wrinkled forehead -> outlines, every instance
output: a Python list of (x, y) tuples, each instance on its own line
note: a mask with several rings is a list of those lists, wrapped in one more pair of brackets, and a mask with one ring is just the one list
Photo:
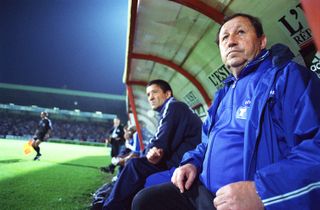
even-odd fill
[(236, 30), (240, 28), (243, 28), (255, 30), (250, 20), (246, 17), (241, 16), (237, 16), (237, 17), (231, 19), (225, 23), (224, 24), (221, 28), (219, 35), (219, 37), (224, 34), (229, 33)]

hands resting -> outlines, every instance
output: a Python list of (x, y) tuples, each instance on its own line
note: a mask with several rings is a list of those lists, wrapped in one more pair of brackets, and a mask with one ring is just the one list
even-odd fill
[(146, 156), (149, 162), (153, 164), (155, 164), (159, 163), (162, 158), (164, 154), (163, 149), (155, 147), (152, 147), (148, 152)]
[[(263, 210), (264, 208), (263, 204), (260, 198), (256, 192), (255, 182), (251, 181), (241, 181), (226, 185), (222, 187), (216, 192), (216, 196), (214, 200), (213, 199), (213, 204), (216, 208), (218, 210)], [(187, 164), (180, 167), (175, 170), (171, 180), (174, 185), (179, 188), (180, 192), (182, 193), (189, 189), (197, 176), (197, 168), (191, 164)]]

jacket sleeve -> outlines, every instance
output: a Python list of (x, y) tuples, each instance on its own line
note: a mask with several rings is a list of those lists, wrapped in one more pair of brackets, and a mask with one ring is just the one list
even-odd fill
[(133, 135), (133, 144), (132, 153), (139, 155), (140, 155), (140, 144), (138, 136), (138, 134), (136, 131)]
[(195, 149), (185, 153), (180, 164), (180, 165), (184, 165), (188, 163), (193, 164), (197, 169), (197, 170), (199, 174), (202, 170), (202, 164), (204, 159), (205, 153), (207, 146), (207, 137), (203, 130), (202, 133), (202, 141), (200, 144), (199, 143)]
[(286, 142), (287, 151), (285, 153), (283, 159), (268, 166), (262, 168), (257, 171), (254, 179), (258, 193), (262, 200), (266, 209), (320, 209), (320, 203), (318, 200), (320, 196), (320, 83), (318, 78), (309, 70), (303, 68), (294, 63), (290, 63), (283, 75), (279, 77), (279, 88), (282, 93), (281, 103), (282, 110), (280, 115), (282, 120), (283, 135), (283, 139), (278, 139), (278, 145), (280, 140)]
[(214, 120), (216, 113), (218, 107), (227, 90), (228, 87), (223, 87), (225, 88), (220, 89), (216, 92), (214, 96), (214, 100), (212, 104), (208, 110), (208, 115), (204, 122), (202, 126), (202, 130), (201, 143), (193, 150), (188, 152), (184, 155), (180, 165), (183, 165), (189, 163), (193, 164), (197, 169), (197, 170), (199, 174), (202, 170), (202, 164), (204, 160), (207, 147), (208, 141), (212, 141), (214, 139), (210, 139), (210, 133), (212, 128), (214, 124)]
[(202, 170), (202, 165), (205, 155), (206, 150), (207, 148), (209, 132), (211, 125), (212, 122), (211, 117), (213, 117), (209, 114), (202, 126), (202, 130), (201, 143), (197, 145), (197, 146), (195, 149), (185, 153), (180, 164), (180, 165), (184, 165), (188, 163), (190, 163), (194, 165), (197, 169), (197, 170), (199, 174)]

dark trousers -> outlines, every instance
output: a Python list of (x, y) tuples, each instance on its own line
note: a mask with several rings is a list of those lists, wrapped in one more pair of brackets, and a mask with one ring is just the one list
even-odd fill
[(104, 210), (130, 210), (132, 200), (136, 193), (143, 188), (146, 178), (150, 175), (167, 169), (165, 166), (156, 165), (150, 164), (144, 156), (143, 158), (134, 158), (129, 161), (125, 166), (119, 176), (114, 186), (114, 187), (109, 196), (105, 201), (103, 207)]
[(110, 145), (111, 143), (111, 157), (115, 157), (119, 155), (124, 145), (124, 142), (120, 140), (117, 140), (112, 138), (111, 141)]
[(165, 183), (141, 190), (134, 198), (132, 204), (132, 210), (214, 210), (216, 209), (213, 204), (213, 200), (215, 196), (204, 187), (197, 178), (193, 184), (191, 188), (183, 193), (181, 193), (177, 187), (171, 183)]

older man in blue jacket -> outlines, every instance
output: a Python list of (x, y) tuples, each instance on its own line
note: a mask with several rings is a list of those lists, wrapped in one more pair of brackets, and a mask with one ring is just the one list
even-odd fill
[(228, 209), (247, 210), (278, 209), (295, 209), (299, 210), (314, 209), (320, 209), (320, 84), (319, 80), (313, 72), (291, 61), (293, 55), (287, 47), (277, 44), (269, 50), (265, 49), (267, 40), (263, 32), (262, 25), (258, 19), (249, 15), (239, 13), (227, 18), (219, 30), (217, 42), (219, 46), (222, 60), (232, 75), (225, 80), (225, 86), (217, 92), (214, 103), (208, 110), (208, 117), (203, 126), (202, 143), (198, 145), (196, 149), (185, 154), (179, 168), (175, 170), (171, 183), (145, 189), (139, 192), (134, 199), (132, 210), (171, 210), (180, 209), (189, 210), (216, 209), (221, 210)]

